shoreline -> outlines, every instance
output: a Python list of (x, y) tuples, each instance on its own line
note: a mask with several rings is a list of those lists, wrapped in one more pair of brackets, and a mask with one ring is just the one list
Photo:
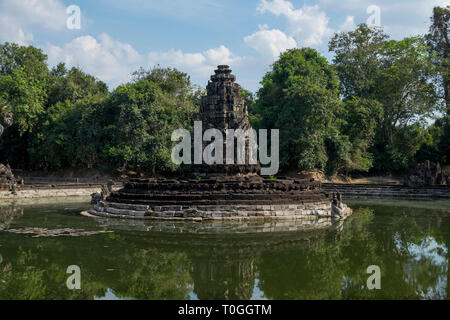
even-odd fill
[(379, 184), (352, 184), (330, 183), (322, 183), (322, 189), (328, 193), (337, 192), (341, 193), (344, 199), (355, 200), (378, 200), (411, 200), (426, 201), (450, 199), (450, 185), (441, 185), (418, 187), (410, 187), (401, 185)]
[(69, 204), (84, 204), (89, 207), (91, 199), (91, 196), (69, 196), (67, 197), (52, 197), (30, 198), (20, 198), (4, 200), (5, 199), (0, 199), (0, 208), (4, 207), (13, 206), (33, 206), (48, 205)]
[(3, 203), (3, 201), (11, 200), (12, 201), (22, 199), (35, 199), (50, 198), (73, 197), (90, 197), (91, 194), (100, 191), (100, 187), (80, 188), (62, 188), (54, 187), (56, 188), (31, 189), (27, 189), (17, 190), (15, 195), (10, 191), (0, 191), (0, 199)]
[[(72, 198), (90, 198), (93, 193), (99, 193), (101, 190), (101, 184), (78, 185), (74, 184), (72, 185), (29, 185), (23, 186), (14, 194), (10, 191), (0, 190), (0, 204), (6, 202), (12, 202), (20, 200), (30, 200), (49, 199)], [(118, 190), (123, 187), (121, 186), (113, 186), (114, 191)]]
[[(366, 184), (350, 184), (322, 183), (322, 189), (327, 193), (337, 192), (341, 193), (345, 199), (352, 200), (411, 200), (424, 201), (443, 200), (450, 199), (450, 186), (434, 186), (415, 188), (398, 185)], [(7, 202), (12, 202), (20, 200), (28, 200), (32, 201), (42, 199), (77, 198), (89, 198), (94, 193), (99, 193), (101, 190), (101, 184), (68, 184), (60, 185), (56, 184), (50, 185), (37, 185), (26, 185), (21, 187), (20, 190), (16, 190), (16, 195), (12, 194), (11, 191), (0, 190), (0, 204)], [(113, 186), (114, 191), (120, 190), (123, 186), (122, 184)]]

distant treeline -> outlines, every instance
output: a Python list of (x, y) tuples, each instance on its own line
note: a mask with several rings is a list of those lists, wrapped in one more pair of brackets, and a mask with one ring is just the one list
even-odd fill
[[(280, 159), (282, 168), (303, 170), (318, 169), (330, 174), (360, 172), (404, 172), (416, 163), (426, 160), (450, 164), (450, 7), (434, 9), (429, 33), (423, 36), (410, 37), (399, 41), (392, 40), (380, 29), (361, 24), (353, 31), (335, 34), (328, 46), (334, 58), (331, 64), (314, 49), (308, 48), (286, 50), (261, 80), (262, 88), (254, 94), (243, 89), (250, 112), (250, 119), (254, 128), (280, 129)], [(189, 75), (175, 69), (156, 67), (147, 71), (142, 69), (135, 72), (132, 81), (109, 92), (106, 84), (76, 68), (67, 69), (62, 62), (52, 69), (48, 68), (46, 55), (38, 48), (3, 42), (0, 46), (0, 135), (0, 162), (9, 162), (13, 168), (36, 169), (98, 168), (103, 170), (126, 169), (150, 172), (172, 172), (178, 169), (170, 159), (172, 147), (171, 134), (177, 128), (191, 128), (198, 115), (200, 101), (204, 91), (191, 84)]]

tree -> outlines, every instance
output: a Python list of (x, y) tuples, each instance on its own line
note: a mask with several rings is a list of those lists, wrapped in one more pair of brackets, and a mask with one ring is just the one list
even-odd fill
[(373, 155), (369, 152), (369, 148), (373, 145), (378, 124), (383, 113), (382, 105), (375, 100), (367, 99), (357, 97), (353, 97), (344, 101), (340, 112), (337, 116), (339, 127), (340, 135), (334, 135), (337, 137), (342, 137), (343, 141), (348, 141), (348, 146), (349, 150), (345, 151), (338, 145), (346, 146), (342, 143), (337, 145), (331, 150), (343, 150), (334, 156), (330, 155), (330, 164), (333, 165), (336, 171), (347, 173), (354, 171), (360, 171), (367, 172), (373, 165)]
[(108, 89), (105, 83), (97, 80), (92, 76), (85, 73), (81, 70), (75, 67), (67, 70), (64, 63), (60, 63), (51, 70), (51, 81), (52, 83), (49, 89), (48, 100), (48, 105), (50, 106), (54, 105), (58, 102), (63, 102), (68, 101), (72, 103), (85, 98), (88, 96), (93, 96), (97, 95), (106, 96), (108, 95)]
[(365, 24), (360, 24), (355, 30), (344, 33), (344, 32), (335, 34), (329, 43), (329, 51), (335, 54), (333, 63), (340, 81), (340, 93), (344, 98), (359, 97), (370, 99), (376, 99), (375, 90), (377, 86), (377, 75), (382, 67), (382, 62), (380, 59), (380, 53), (388, 37), (381, 28), (373, 27), (369, 27)]
[(196, 103), (199, 101), (198, 93), (191, 85), (188, 75), (174, 69), (162, 69), (157, 67), (148, 71), (140, 71), (136, 73), (134, 82), (118, 87), (112, 94), (105, 108), (104, 113), (108, 120), (104, 127), (105, 135), (105, 146), (103, 152), (106, 161), (114, 167), (152, 171), (156, 170), (169, 172), (174, 170), (178, 167), (171, 160), (171, 150), (173, 146), (171, 135), (174, 130), (181, 128), (189, 129), (193, 124), (193, 120), (199, 107)]
[(48, 88), (48, 98), (45, 112), (39, 116), (39, 134), (33, 134), (30, 140), (28, 150), (32, 167), (47, 169), (57, 169), (80, 166), (90, 168), (100, 161), (98, 148), (102, 135), (101, 119), (96, 118), (97, 122), (89, 121), (88, 127), (85, 122), (93, 112), (102, 112), (102, 105), (106, 102), (109, 96), (106, 84), (83, 72), (77, 68), (66, 69), (64, 64), (58, 64), (50, 73), (50, 84)]
[(37, 116), (44, 111), (47, 94), (46, 90), (48, 83), (48, 71), (46, 63), (47, 56), (41, 50), (31, 46), (26, 47), (8, 43), (0, 44), (0, 97), (9, 102), (15, 116), (15, 122), (18, 126), (21, 133), (32, 131), (36, 123)]
[(21, 166), (26, 167), (29, 161), (27, 149), (31, 133), (36, 130), (38, 123), (39, 115), (45, 112), (45, 105), (47, 97), (48, 73), (46, 62), (47, 57), (41, 50), (30, 46), (27, 47), (9, 43), (0, 44), (0, 100), (7, 101), (10, 108), (10, 112), (14, 115), (14, 122), (3, 134), (3, 138), (0, 142), (0, 161), (7, 161), (16, 166), (20, 163)]
[(436, 120), (433, 125), (429, 126), (424, 132), (424, 140), (415, 156), (416, 162), (424, 162), (428, 160), (442, 164), (448, 164), (450, 159), (450, 116), (445, 116)]
[(436, 73), (435, 69), (423, 38), (419, 37), (413, 38), (406, 38), (400, 41), (390, 41), (386, 42), (383, 48), (383, 69), (380, 70), (377, 77), (376, 100), (383, 104), (384, 110), (381, 126), (382, 124), (381, 140), (392, 143), (394, 127), (404, 127), (412, 122), (416, 122), (430, 117), (435, 111), (439, 110), (439, 100), (435, 93), (435, 88), (431, 80)]
[(281, 165), (285, 167), (294, 167), (301, 170), (317, 168), (324, 169), (326, 165), (328, 158), (325, 140), (340, 104), (338, 93), (338, 80), (325, 58), (320, 56), (316, 50), (308, 48), (301, 49), (291, 49), (282, 54), (279, 59), (273, 65), (272, 70), (265, 75), (261, 83), (263, 87), (257, 92), (258, 100), (255, 107), (256, 113), (260, 115), (261, 120), (258, 127), (268, 129), (280, 129), (280, 151)]
[[(423, 126), (426, 119), (441, 108), (440, 100), (436, 93), (436, 89), (432, 80), (436, 74), (436, 69), (431, 55), (424, 39), (420, 37), (405, 38), (399, 41), (389, 40), (387, 35), (379, 28), (371, 28), (362, 23), (353, 31), (345, 33), (336, 34), (330, 42), (329, 49), (335, 53), (334, 63), (341, 83), (341, 94), (345, 100), (350, 100), (355, 97), (374, 101), (370, 104), (375, 108), (381, 104), (381, 109), (373, 109), (371, 113), (379, 112), (377, 127), (374, 144), (371, 150), (374, 157), (374, 165), (379, 170), (406, 170), (422, 141), (406, 134), (416, 134), (415, 123)], [(404, 137), (409, 141), (416, 141), (417, 144), (405, 150), (403, 141)], [(398, 165), (391, 166), (394, 162)]]
[(441, 86), (443, 93), (442, 97), (445, 99), (448, 113), (450, 112), (450, 6), (445, 7), (447, 8), (437, 7), (433, 8), (433, 15), (431, 18), (431, 25), (428, 33), (426, 37), (427, 42), (431, 48), (436, 54), (435, 62), (438, 66), (440, 70), (440, 76)]

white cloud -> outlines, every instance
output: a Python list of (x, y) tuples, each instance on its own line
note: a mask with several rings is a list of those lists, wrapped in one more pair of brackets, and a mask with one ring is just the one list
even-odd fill
[(278, 16), (284, 16), (287, 20), (287, 26), (286, 33), (294, 38), (300, 46), (309, 46), (316, 47), (321, 45), (326, 37), (327, 37), (334, 31), (327, 27), (329, 20), (325, 12), (320, 9), (318, 5), (310, 6), (305, 5), (300, 9), (295, 9), (291, 2), (283, 0), (272, 0), (274, 1), (261, 0), (257, 8), (257, 12), (264, 13), (268, 12)]
[(244, 38), (244, 42), (252, 48), (259, 52), (263, 57), (266, 60), (271, 62), (277, 59), (281, 53), (288, 49), (297, 47), (297, 43), (293, 37), (288, 36), (283, 32), (277, 29), (267, 30), (260, 27), (261, 30), (254, 33)]
[(430, 23), (430, 18), (432, 14), (433, 7), (438, 6), (444, 7), (450, 4), (449, 0), (400, 0), (396, 1), (388, 0), (319, 0), (319, 5), (331, 12), (350, 14), (354, 16), (357, 23), (366, 23), (368, 16), (366, 9), (371, 5), (376, 5), (380, 8), (381, 14), (381, 25), (387, 33), (391, 35), (394, 39), (399, 39), (408, 36), (427, 33)]
[(0, 40), (4, 41), (15, 42), (23, 45), (32, 42), (34, 38), (32, 33), (35, 29), (60, 30), (65, 27), (67, 17), (65, 6), (58, 0), (2, 0), (0, 3)]
[(143, 60), (142, 56), (129, 45), (113, 39), (106, 34), (101, 34), (97, 39), (89, 35), (76, 38), (70, 42), (61, 47), (50, 45), (47, 51), (50, 65), (55, 65), (60, 62), (64, 62), (69, 67), (75, 66), (80, 67), (83, 71), (93, 75), (114, 87), (123, 82), (129, 81), (131, 77), (131, 73), (137, 69), (142, 64)]
[(0, 40), (6, 42), (12, 42), (16, 43), (20, 45), (24, 45), (29, 43), (33, 41), (33, 34), (29, 32), (24, 31), (24, 29), (15, 24), (15, 21), (9, 17), (0, 13)]
[(431, 9), (436, 6), (440, 6), (443, 7), (449, 5), (449, 0), (400, 0), (396, 1), (388, 0), (379, 0), (375, 1), (371, 0), (319, 0), (319, 2), (324, 8), (335, 9), (350, 11), (361, 11), (365, 12), (366, 8), (371, 5), (378, 5), (383, 11), (388, 12), (394, 10), (402, 10), (398, 13), (407, 12), (411, 13), (414, 12), (421, 15), (429, 15)]
[(214, 65), (214, 67), (220, 64), (238, 64), (242, 59), (241, 57), (237, 56), (234, 55), (228, 48), (223, 45), (220, 46), (220, 47), (212, 49), (207, 50), (204, 54), (206, 58), (207, 63)]
[(115, 40), (106, 34), (102, 34), (95, 38), (89, 35), (76, 38), (70, 42), (62, 46), (49, 45), (46, 50), (49, 58), (49, 64), (53, 66), (60, 62), (64, 62), (69, 67), (75, 66), (105, 82), (113, 89), (122, 83), (130, 81), (132, 72), (135, 71), (141, 67), (148, 68), (158, 65), (165, 67), (173, 67), (189, 74), (198, 82), (206, 82), (208, 78), (219, 64), (229, 64), (235, 66), (239, 64), (244, 58), (234, 55), (228, 48), (223, 45), (217, 48), (208, 49), (203, 52), (189, 53), (174, 49), (163, 52), (152, 51), (145, 55), (140, 54), (129, 44)]
[(174, 49), (164, 52), (157, 52), (153, 51), (148, 54), (148, 62), (149, 66), (157, 65), (175, 67), (181, 71), (189, 73), (195, 77), (202, 78), (206, 77), (212, 74), (214, 69), (221, 64), (237, 65), (245, 58), (234, 55), (228, 48), (223, 45), (219, 46), (221, 47), (209, 49), (203, 52), (193, 53), (186, 53), (180, 50), (174, 50)]
[(347, 16), (345, 22), (340, 26), (339, 31), (344, 32), (350, 31), (355, 29), (356, 27), (354, 19), (354, 16)]

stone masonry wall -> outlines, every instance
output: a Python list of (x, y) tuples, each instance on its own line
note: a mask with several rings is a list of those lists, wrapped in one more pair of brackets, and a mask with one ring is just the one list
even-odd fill
[(100, 201), (94, 207), (94, 209), (88, 212), (95, 215), (112, 216), (118, 217), (158, 219), (162, 218), (171, 219), (178, 218), (183, 219), (187, 218), (204, 219), (233, 219), (270, 218), (282, 218), (293, 219), (312, 216), (313, 217), (329, 217), (333, 216), (331, 203), (327, 201), (321, 202), (300, 204), (282, 205), (216, 205), (194, 206), (157, 206), (133, 205)]

